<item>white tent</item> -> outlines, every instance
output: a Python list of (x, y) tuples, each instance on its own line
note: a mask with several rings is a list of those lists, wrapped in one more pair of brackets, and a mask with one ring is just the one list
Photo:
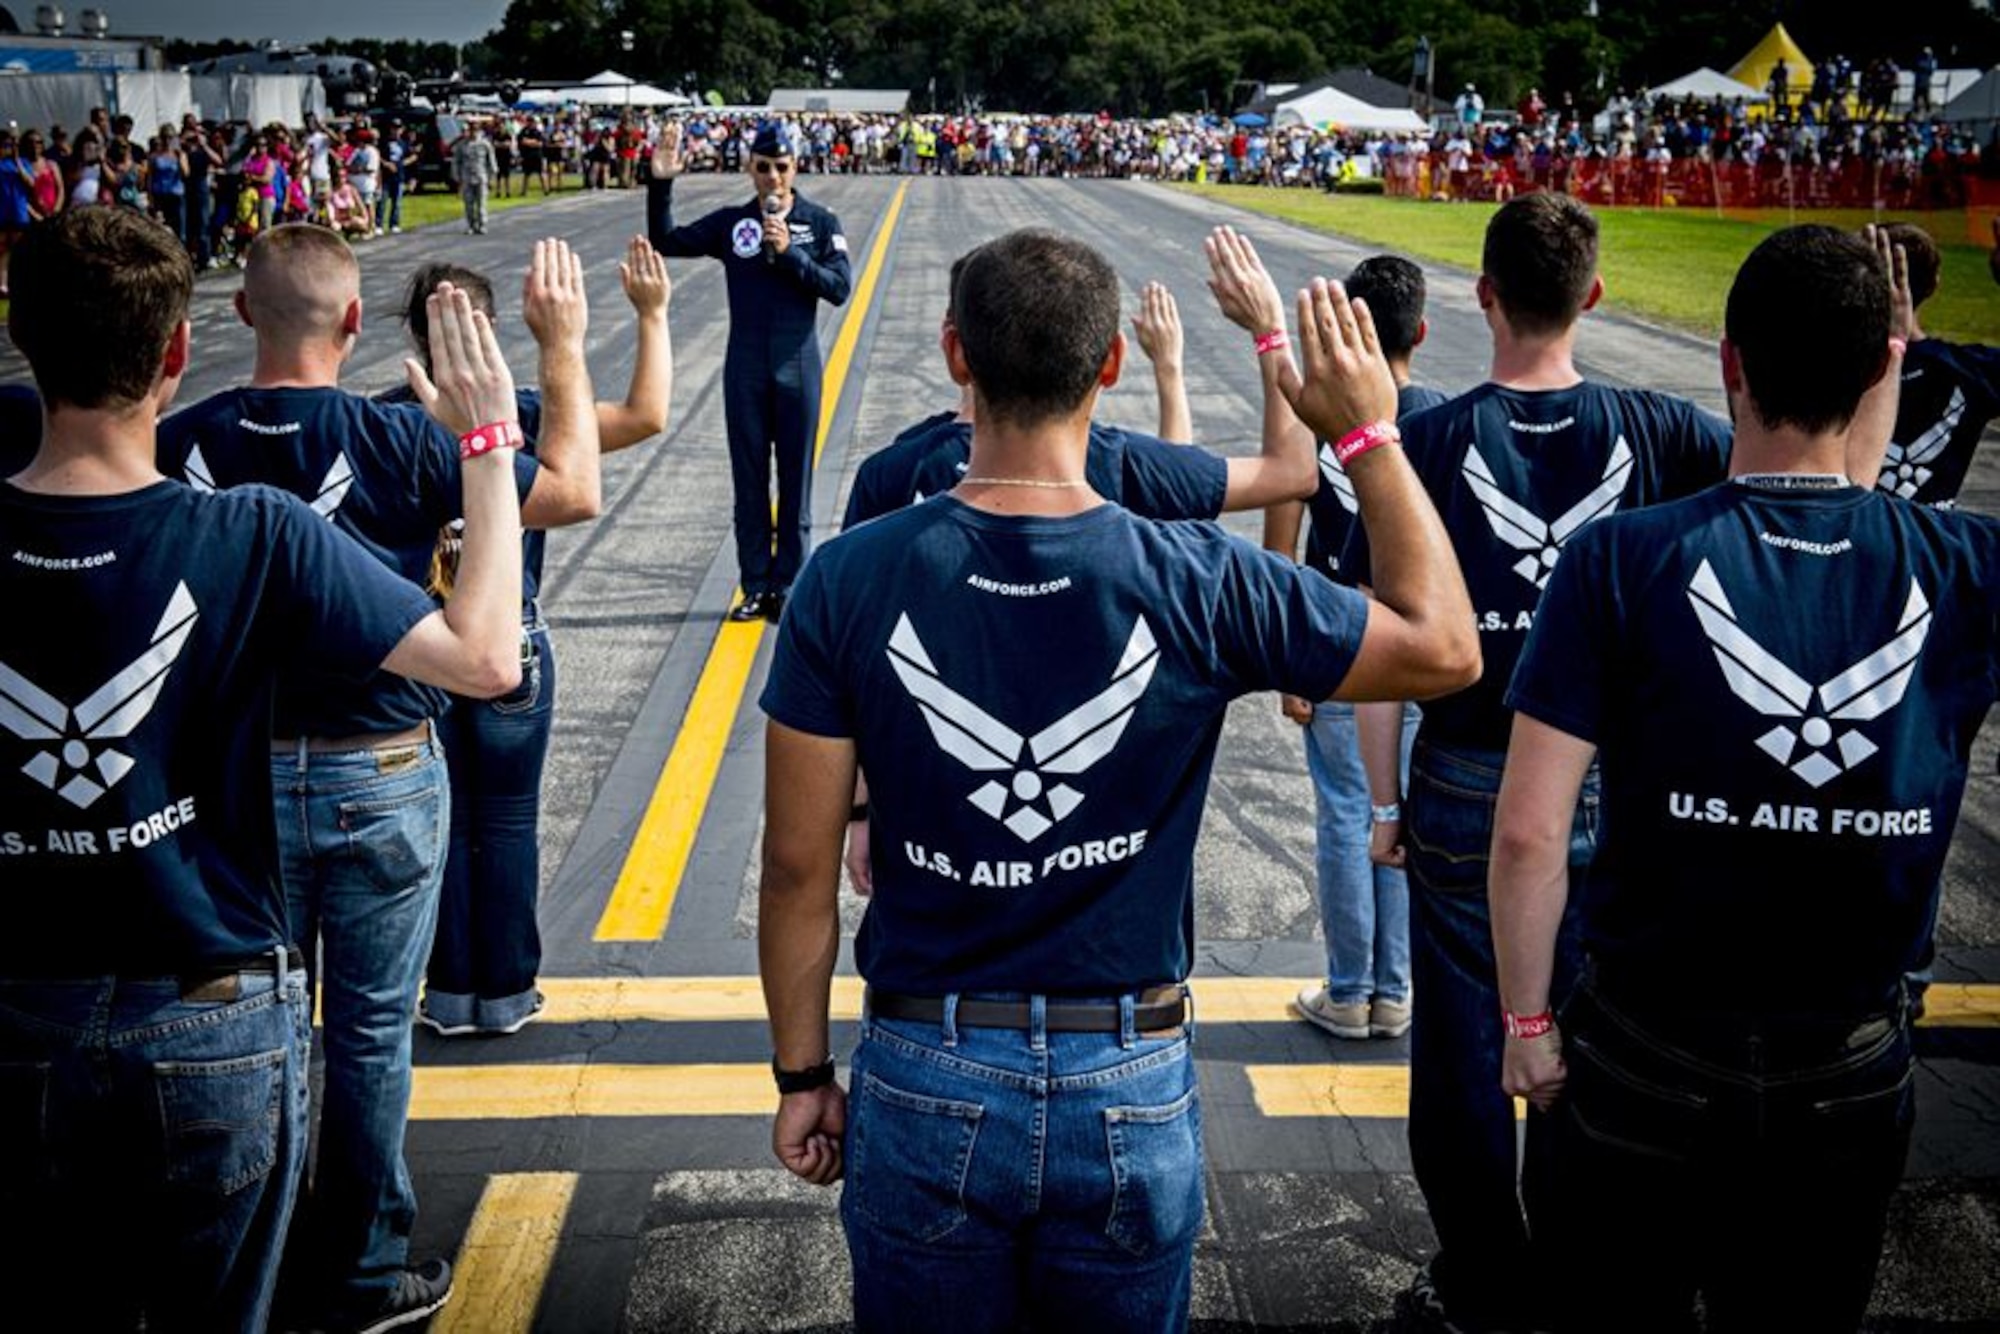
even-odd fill
[(1940, 118), (1948, 123), (1977, 125), (2000, 120), (2000, 68), (1995, 68), (1944, 105)]
[(1323, 88), (1298, 98), (1276, 104), (1271, 118), (1274, 126), (1285, 127), (1296, 125), (1318, 126), (1330, 123), (1342, 129), (1400, 131), (1422, 131), (1427, 127), (1422, 118), (1410, 109), (1377, 107), (1331, 88)]
[(650, 108), (688, 105), (693, 101), (689, 97), (638, 81), (612, 70), (605, 70), (574, 86), (550, 89), (535, 89), (522, 93), (521, 103), (533, 105), (558, 105), (572, 103), (594, 106), (626, 106)]
[(1769, 101), (1769, 94), (1705, 66), (1651, 90), (1653, 97), (1662, 95), (1679, 100), (1691, 95), (1706, 102), (1720, 95), (1727, 102), (1741, 97), (1747, 103), (1760, 103)]

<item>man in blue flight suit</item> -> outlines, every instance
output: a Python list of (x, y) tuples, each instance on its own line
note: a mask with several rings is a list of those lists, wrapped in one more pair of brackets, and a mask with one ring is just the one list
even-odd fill
[[(732, 326), (724, 369), (724, 395), (734, 494), (734, 528), (744, 600), (730, 613), (732, 620), (777, 619), (787, 591), (805, 559), (809, 527), (814, 433), (818, 419), (822, 365), (815, 327), (818, 302), (845, 303), (853, 277), (838, 217), (793, 190), (797, 159), (784, 125), (762, 126), (751, 144), (750, 169), (757, 193), (751, 201), (712, 212), (689, 225), (673, 225), (672, 183), (685, 167), (678, 124), (666, 127), (652, 158), (652, 178), (648, 184), (648, 236), (654, 248), (667, 257), (708, 256), (725, 262)], [(777, 516), (773, 525), (770, 496), (773, 453), (778, 473)]]

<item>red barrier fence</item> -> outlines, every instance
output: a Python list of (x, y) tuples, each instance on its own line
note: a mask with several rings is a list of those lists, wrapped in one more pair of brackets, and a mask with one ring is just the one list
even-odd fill
[(1464, 171), (1452, 172), (1441, 158), (1394, 157), (1387, 165), (1384, 190), (1391, 195), (1494, 201), (1533, 189), (1553, 189), (1574, 195), (1593, 205), (1720, 208), (1879, 208), (1902, 210), (2000, 207), (2000, 183), (1976, 176), (1977, 164), (1937, 157), (1918, 164), (1848, 158), (1837, 165), (1792, 165), (1768, 154), (1757, 163), (1704, 161), (1688, 157), (1661, 164), (1629, 159), (1554, 160), (1521, 168), (1513, 160), (1474, 162)]

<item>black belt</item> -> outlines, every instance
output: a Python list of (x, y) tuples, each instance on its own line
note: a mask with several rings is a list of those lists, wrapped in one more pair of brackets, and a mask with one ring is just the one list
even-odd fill
[[(183, 1000), (234, 1000), (240, 998), (241, 990), (237, 979), (244, 974), (271, 976), (279, 974), (276, 950), (225, 963), (211, 964), (178, 975)], [(305, 966), (302, 952), (295, 947), (287, 947), (284, 954), (284, 973), (302, 970)]]
[[(1113, 1001), (1049, 1001), (1045, 1009), (1045, 1031), (1119, 1034), (1122, 1030), (1121, 1005)], [(1142, 995), (1133, 1005), (1133, 1028), (1139, 1032), (1155, 1032), (1181, 1026), (1187, 1021), (1188, 1001), (1183, 986), (1153, 988)], [(1030, 1002), (998, 1000), (960, 999), (956, 1005), (955, 1024), (970, 1027), (1010, 1029), (1028, 1031), (1032, 1026)], [(944, 998), (885, 993), (870, 987), (866, 994), (868, 1014), (878, 1018), (940, 1024), (945, 1020)]]

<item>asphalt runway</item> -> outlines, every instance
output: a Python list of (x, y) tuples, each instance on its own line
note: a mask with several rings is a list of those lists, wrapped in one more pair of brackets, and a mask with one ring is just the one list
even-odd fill
[[(675, 260), (671, 320), (677, 361), (672, 417), (666, 436), (605, 460), (605, 512), (595, 524), (551, 536), (543, 601), (557, 641), (559, 697), (544, 798), (545, 1017), (512, 1039), (445, 1041), (419, 1031), (410, 1157), (422, 1204), (415, 1254), (455, 1257), (461, 1286), (434, 1329), (728, 1332), (843, 1328), (847, 1277), (833, 1194), (793, 1183), (768, 1154), (768, 1042), (755, 983), (755, 865), (761, 830), (761, 716), (754, 708), (771, 636), (720, 620), (734, 593), (720, 374), (727, 318), (720, 264)], [(1238, 702), (1225, 729), (1200, 848), (1197, 989), (1210, 1209), (1196, 1268), (1197, 1329), (1373, 1330), (1390, 1328), (1394, 1300), (1432, 1244), (1403, 1139), (1406, 1042), (1340, 1043), (1286, 1015), (1285, 1000), (1323, 965), (1312, 886), (1313, 816), (1299, 733), (1267, 695)], [(1196, 440), (1228, 454), (1256, 452), (1260, 399), (1251, 341), (1213, 309), (1200, 241), (1218, 221), (1246, 230), (1287, 293), (1313, 274), (1342, 275), (1365, 249), (1139, 183), (806, 177), (801, 189), (842, 216), (862, 286), (849, 310), (822, 310), (822, 340), (847, 367), (818, 466), (816, 533), (831, 532), (856, 465), (903, 426), (956, 401), (935, 344), (949, 261), (972, 244), (1020, 225), (1052, 226), (1090, 239), (1114, 259), (1134, 309), (1140, 284), (1164, 280), (1179, 297)], [(1938, 973), (1955, 1002), (1921, 1033), (1920, 1126), (1892, 1223), (1870, 1329), (2000, 1330), (2000, 936), (2000, 729), (1988, 722), (1946, 878)], [(503, 337), (518, 374), (532, 375), (532, 344), (519, 319), (519, 277), (536, 236), (566, 236), (592, 272), (591, 366), (600, 397), (621, 397), (632, 349), (615, 256), (644, 220), (640, 194), (612, 192), (495, 214), (483, 238), (446, 225), (366, 244), (361, 251), (369, 322), (345, 383), (369, 393), (401, 378), (400, 284), (419, 261), (450, 257), (501, 278)], [(1707, 342), (1600, 313), (1587, 316), (1578, 359), (1594, 378), (1680, 392), (1720, 410), (1715, 350)], [(1457, 392), (1483, 379), (1488, 344), (1467, 273), (1430, 265), (1430, 336), (1415, 359), (1418, 380)], [(198, 285), (195, 360), (184, 402), (248, 377), (252, 344), (230, 309), (235, 275), (219, 272)], [(1136, 355), (1099, 415), (1151, 430), (1155, 412), (1150, 379)], [(676, 192), (684, 217), (742, 197), (740, 180), (692, 176)], [(2000, 514), (2000, 464), (1989, 448), (1976, 464), (1964, 503)], [(836, 992), (836, 1049), (852, 1045), (853, 981)], [(1229, 523), (1255, 541), (1256, 514)], [(846, 896), (849, 935), (861, 903)]]

